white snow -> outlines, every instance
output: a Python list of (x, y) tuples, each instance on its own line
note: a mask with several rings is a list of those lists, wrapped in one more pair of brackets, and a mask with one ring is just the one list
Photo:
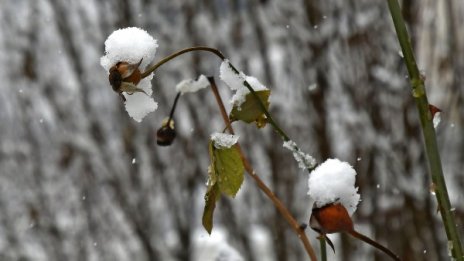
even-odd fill
[(244, 81), (248, 82), (252, 89), (256, 91), (267, 90), (267, 88), (254, 77), (245, 75), (242, 71), (237, 74), (235, 71), (233, 71), (228, 60), (226, 59), (221, 63), (220, 68), (220, 79), (226, 83), (232, 90), (236, 90), (236, 92), (231, 99), (230, 103), (234, 106), (240, 107), (245, 100), (246, 96), (249, 92), (248, 88), (244, 85)]
[[(142, 58), (142, 61), (139, 67), (142, 72), (153, 62), (158, 45), (156, 40), (152, 37), (144, 30), (134, 27), (127, 28), (121, 29), (115, 31), (109, 36), (105, 42), (105, 55), (100, 60), (101, 65), (108, 71), (113, 66), (119, 62), (123, 61), (131, 64), (138, 63)], [(125, 106), (126, 110), (131, 117), (138, 122), (139, 122), (149, 113), (156, 110), (158, 106), (156, 102), (151, 98), (152, 92), (151, 79), (153, 78), (153, 74), (152, 74), (140, 81), (137, 87), (143, 89), (147, 94), (137, 92), (131, 95), (124, 93), (123, 94), (126, 99)]]
[(357, 193), (358, 189), (355, 185), (355, 180), (356, 172), (348, 162), (343, 162), (337, 159), (327, 159), (327, 160), (310, 173), (308, 185), (309, 189), (308, 193), (312, 199), (314, 199), (317, 207), (321, 207), (330, 203), (339, 202), (346, 208), (350, 216), (355, 212), (358, 203), (360, 199), (360, 195)]
[(211, 139), (213, 142), (215, 147), (219, 149), (228, 148), (232, 147), (232, 146), (238, 142), (239, 137), (238, 135), (234, 135), (216, 132), (211, 135)]
[(308, 89), (311, 93), (312, 92), (316, 91), (318, 87), (317, 83), (312, 83), (314, 84), (310, 84), (308, 87)]
[(180, 93), (184, 94), (188, 92), (192, 92), (190, 93), (196, 92), (201, 89), (205, 88), (209, 86), (209, 82), (206, 76), (202, 75), (201, 74), (197, 80), (191, 79), (187, 79), (180, 82), (176, 85), (176, 92), (180, 92)]
[(193, 236), (193, 260), (212, 261), (244, 261), (244, 259), (236, 249), (230, 245), (227, 241), (227, 236), (225, 231), (219, 228), (215, 228), (209, 236), (205, 231), (196, 231)]
[(441, 121), (441, 114), (440, 112), (436, 112), (433, 117), (433, 125), (436, 130)]
[(151, 64), (154, 60), (156, 50), (158, 46), (157, 41), (144, 30), (136, 27), (129, 27), (114, 31), (105, 41), (105, 56), (101, 57), (100, 63), (107, 71), (118, 62), (123, 61), (133, 64), (138, 63), (143, 58), (140, 68), (144, 68)]
[(147, 94), (147, 95), (143, 93), (137, 92), (130, 95), (126, 93), (122, 93), (126, 99), (125, 108), (131, 118), (132, 117), (136, 122), (141, 122), (144, 117), (149, 113), (154, 111), (157, 109), (158, 105), (151, 96), (153, 92), (151, 86), (151, 81), (153, 77), (153, 73), (142, 80), (140, 82), (136, 87), (143, 89)]
[(220, 68), (220, 76), (219, 74), (220, 79), (226, 83), (232, 90), (237, 90), (243, 87), (243, 83), (246, 76), (245, 76), (243, 72), (241, 72), (238, 74), (235, 73), (230, 66), (229, 60), (226, 59), (221, 63)]
[(293, 154), (294, 159), (298, 162), (298, 164), (299, 168), (304, 169), (310, 169), (314, 167), (317, 163), (317, 161), (310, 155), (305, 153), (300, 150), (295, 142), (291, 140), (290, 140), (283, 143), (283, 147), (289, 149)]

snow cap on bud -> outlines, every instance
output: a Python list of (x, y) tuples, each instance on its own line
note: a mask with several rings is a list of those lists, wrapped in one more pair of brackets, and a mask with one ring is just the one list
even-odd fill
[(355, 185), (355, 180), (356, 172), (348, 162), (343, 162), (337, 159), (328, 159), (311, 172), (308, 183), (309, 187), (309, 194), (311, 198), (315, 200), (315, 206), (319, 208), (332, 203), (340, 203), (346, 208), (350, 216), (355, 212), (358, 203), (360, 199), (360, 195), (357, 193), (358, 189)]
[[(101, 65), (110, 73), (110, 70), (114, 71), (115, 65), (119, 70), (121, 66), (129, 66), (138, 65), (136, 69), (132, 68), (136, 73), (137, 70), (144, 71), (149, 64), (153, 63), (157, 47), (158, 47), (157, 41), (150, 36), (147, 32), (141, 29), (133, 27), (121, 29), (115, 31), (109, 36), (105, 42), (105, 55), (100, 60)], [(112, 87), (122, 95), (124, 100), (126, 100), (125, 105), (127, 111), (132, 118), (139, 122), (149, 113), (157, 109), (157, 103), (151, 98), (152, 92), (151, 80), (153, 76), (152, 74), (141, 80), (125, 79), (116, 79), (122, 81), (123, 88), (119, 89), (119, 85)], [(110, 79), (115, 80), (114, 74)]]

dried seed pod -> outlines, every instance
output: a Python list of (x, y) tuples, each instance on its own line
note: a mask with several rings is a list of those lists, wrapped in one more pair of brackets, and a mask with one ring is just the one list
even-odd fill
[[(387, 248), (383, 246), (377, 242), (362, 234), (356, 231), (355, 231), (353, 223), (351, 218), (348, 212), (344, 206), (337, 202), (335, 202), (319, 208), (314, 207), (310, 218), (310, 227), (325, 237), (326, 234), (341, 232), (347, 233), (354, 237), (363, 241), (367, 243), (388, 255), (394, 260), (399, 261), (400, 259), (397, 255)], [(329, 243), (333, 249), (330, 239)]]
[(313, 208), (312, 213), (310, 219), (310, 227), (316, 231), (322, 234), (327, 234), (341, 232), (345, 232), (352, 231), (354, 228), (353, 223), (346, 209), (342, 204), (338, 203), (334, 203), (318, 208)]
[(146, 94), (144, 90), (136, 87), (136, 85), (142, 80), (141, 73), (138, 66), (142, 63), (142, 58), (138, 63), (134, 64), (130, 64), (127, 62), (118, 62), (117, 64), (110, 68), (109, 73), (109, 81), (111, 86), (113, 90), (119, 94), (125, 101), (125, 98), (121, 95), (124, 91), (129, 94), (132, 94), (136, 92), (142, 92)]
[(176, 136), (176, 132), (174, 126), (174, 121), (171, 119), (167, 119), (163, 120), (162, 126), (157, 132), (157, 144), (160, 146), (167, 146), (171, 145), (174, 140)]

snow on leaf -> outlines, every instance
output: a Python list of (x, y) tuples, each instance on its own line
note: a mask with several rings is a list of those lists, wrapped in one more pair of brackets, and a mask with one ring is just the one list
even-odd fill
[(238, 142), (239, 137), (238, 135), (234, 135), (216, 132), (211, 135), (211, 140), (213, 141), (214, 145), (215, 148), (219, 149), (226, 148), (230, 148), (235, 144)]
[(317, 207), (321, 207), (336, 202), (341, 203), (347, 210), (350, 216), (355, 212), (360, 196), (357, 192), (358, 188), (355, 187), (355, 180), (356, 172), (348, 162), (343, 162), (337, 159), (328, 159), (311, 172), (308, 183), (309, 187), (309, 196), (314, 199)]
[[(252, 93), (248, 93), (245, 97), (245, 100), (241, 106), (234, 106), (230, 114), (231, 121), (240, 120), (249, 123), (260, 120), (264, 115), (264, 113), (260, 105), (258, 100), (256, 99)], [(256, 91), (256, 94), (259, 98), (266, 109), (266, 111), (269, 107), (269, 102), (270, 90), (262, 90), (260, 91)]]
[(224, 82), (233, 90), (237, 90), (243, 87), (243, 83), (245, 79), (246, 76), (241, 72), (238, 74), (232, 69), (230, 65), (229, 60), (226, 59), (221, 63), (220, 68), (220, 76), (219, 74), (220, 79)]
[[(245, 84), (243, 81), (242, 87), (239, 88), (233, 96), (230, 101), (230, 102), (233, 106), (238, 108), (239, 110), (241, 109), (241, 105), (245, 102), (246, 98), (246, 97), (250, 92), (248, 88), (243, 84)], [(267, 88), (254, 77), (250, 76), (246, 76), (245, 79), (246, 81), (252, 89), (256, 92), (264, 90), (268, 90)]]
[(245, 102), (246, 98), (250, 91), (245, 85), (245, 80), (253, 90), (257, 92), (258, 91), (267, 90), (267, 88), (262, 84), (254, 77), (245, 75), (243, 72), (237, 72), (233, 70), (231, 65), (227, 59), (221, 63), (220, 68), (220, 79), (226, 83), (231, 89), (236, 91), (236, 92), (231, 99), (231, 104), (239, 109), (242, 103)]

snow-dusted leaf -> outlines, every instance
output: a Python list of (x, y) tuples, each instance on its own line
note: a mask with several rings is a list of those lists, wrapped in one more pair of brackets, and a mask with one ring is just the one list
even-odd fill
[[(264, 113), (259, 102), (252, 93), (248, 93), (245, 98), (245, 100), (240, 107), (234, 106), (230, 114), (230, 119), (233, 121), (240, 120), (249, 123), (257, 121), (263, 123), (262, 119), (264, 115)], [(259, 98), (266, 109), (266, 111), (269, 107), (269, 102), (270, 90), (262, 90), (254, 92)]]
[(202, 221), (204, 227), (210, 234), (213, 226), (213, 216), (216, 203), (222, 193), (234, 197), (242, 185), (244, 178), (244, 167), (237, 147), (233, 146), (229, 148), (217, 148), (214, 141), (210, 141), (209, 146), (209, 151), (211, 163), (208, 173), (209, 174), (207, 183), (208, 187), (205, 197), (205, 206)]

